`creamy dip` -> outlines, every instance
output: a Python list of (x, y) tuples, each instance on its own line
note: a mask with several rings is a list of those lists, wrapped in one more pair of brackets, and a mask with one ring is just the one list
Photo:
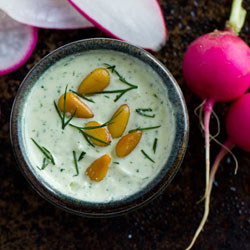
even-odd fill
[[(173, 144), (175, 129), (174, 115), (168, 96), (168, 92), (161, 79), (148, 65), (133, 57), (120, 52), (105, 50), (93, 50), (64, 58), (53, 65), (39, 78), (30, 92), (26, 102), (22, 122), (22, 126), (24, 133), (25, 149), (35, 172), (53, 189), (73, 198), (91, 202), (108, 202), (112, 200), (120, 200), (139, 191), (155, 178), (168, 158)], [(129, 130), (139, 127), (145, 127), (161, 125), (158, 129), (144, 131), (141, 139), (134, 151), (124, 158), (117, 158), (115, 148), (119, 139), (112, 139), (111, 145), (104, 147), (91, 147), (77, 129), (68, 126), (62, 131), (60, 119), (53, 104), (64, 92), (66, 85), (71, 89), (77, 91), (79, 84), (90, 72), (99, 67), (104, 67), (104, 63), (115, 65), (117, 70), (131, 83), (137, 85), (139, 89), (134, 89), (128, 92), (115, 103), (116, 94), (103, 95), (103, 94), (92, 96), (94, 103), (83, 100), (92, 110), (95, 117), (91, 119), (73, 118), (71, 123), (82, 127), (88, 121), (93, 120), (103, 123), (109, 120), (117, 109), (123, 104), (128, 104), (130, 108), (130, 116), (128, 124), (123, 135), (127, 134)], [(112, 161), (106, 176), (101, 182), (95, 182), (85, 175), (85, 171), (91, 163), (106, 153), (110, 154)], [(39, 170), (37, 166), (41, 167), (44, 156), (30, 138), (35, 139), (40, 145), (46, 147), (53, 155), (55, 159), (55, 165), (50, 164), (43, 170)], [(110, 72), (111, 80), (110, 84), (105, 90), (124, 89), (128, 86), (121, 82), (116, 75)], [(83, 150), (87, 153), (79, 163), (79, 176), (74, 176), (76, 172), (72, 152), (75, 151), (78, 157)], [(142, 116), (134, 111), (139, 108), (151, 108), (155, 118), (149, 118)], [(154, 164), (142, 154), (142, 149), (156, 162)], [(155, 138), (158, 138), (156, 153), (152, 149)]]

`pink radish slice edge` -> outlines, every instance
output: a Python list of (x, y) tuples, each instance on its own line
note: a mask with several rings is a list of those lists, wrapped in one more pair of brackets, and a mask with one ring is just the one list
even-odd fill
[(4, 75), (14, 71), (23, 65), (30, 57), (36, 45), (38, 36), (38, 29), (33, 27), (28, 26), (17, 22), (2, 12), (0, 10), (0, 75)]
[[(124, 1), (119, 0), (112, 3), (112, 9), (108, 8), (110, 7), (107, 0), (95, 0), (95, 6), (99, 6), (98, 8), (94, 7), (91, 9), (92, 4), (91, 0), (68, 0), (84, 17), (105, 33), (110, 36), (120, 40), (126, 41), (135, 45), (154, 52), (160, 50), (165, 45), (167, 38), (167, 30), (162, 10), (157, 0), (139, 0), (135, 1), (130, 0)], [(141, 13), (141, 17), (136, 21), (137, 15)], [(132, 11), (136, 12), (135, 16), (131, 17)], [(103, 17), (102, 13), (107, 13)], [(144, 18), (142, 23), (140, 18)], [(140, 24), (136, 28), (136, 23)], [(148, 35), (145, 39), (144, 34)], [(119, 24), (119, 27), (115, 25), (113, 24)], [(138, 4), (135, 8), (134, 4)], [(121, 31), (125, 31), (123, 35)], [(147, 29), (143, 28), (143, 25)], [(154, 28), (152, 25), (153, 22)], [(107, 6), (105, 10), (105, 6)]]
[(87, 20), (71, 6), (67, 0), (11, 0), (7, 0), (5, 3), (0, 3), (0, 7), (11, 17), (17, 21), (21, 23), (29, 25), (40, 28), (57, 29), (69, 29), (90, 28), (95, 26)]

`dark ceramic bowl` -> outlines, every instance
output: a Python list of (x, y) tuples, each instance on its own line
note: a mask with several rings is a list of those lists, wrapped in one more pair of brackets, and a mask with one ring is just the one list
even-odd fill
[[(79, 215), (93, 217), (105, 217), (119, 215), (140, 207), (150, 201), (162, 192), (171, 181), (177, 172), (184, 156), (188, 141), (188, 133), (189, 129), (188, 114), (183, 96), (179, 87), (176, 81), (167, 69), (155, 58), (149, 53), (141, 49), (127, 43), (117, 40), (102, 38), (90, 39), (73, 42), (57, 49), (45, 57), (37, 64), (33, 68), (22, 82), (13, 105), (11, 117), (11, 136), (12, 146), (19, 166), (21, 171), (32, 186), (43, 198), (55, 205), (69, 212)], [(73, 54), (90, 50), (96, 50), (98, 49), (111, 50), (123, 52), (137, 58), (150, 66), (161, 78), (167, 87), (170, 101), (175, 110), (176, 131), (175, 138), (171, 153), (158, 175), (144, 188), (138, 192), (124, 199), (105, 203), (91, 203), (69, 197), (55, 190), (34, 173), (26, 151), (25, 150), (21, 124), (25, 102), (29, 92), (38, 79), (49, 67), (62, 58)]]

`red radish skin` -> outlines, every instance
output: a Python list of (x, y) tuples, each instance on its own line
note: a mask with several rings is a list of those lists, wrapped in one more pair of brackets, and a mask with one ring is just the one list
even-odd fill
[[(37, 28), (32, 27), (22, 24), (18, 23), (14, 20), (9, 17), (0, 10), (0, 37), (2, 37), (0, 45), (0, 76), (10, 73), (14, 71), (23, 65), (30, 57), (37, 43), (38, 33)], [(5, 47), (10, 46), (9, 50), (6, 55)]]
[(230, 108), (227, 115), (226, 122), (226, 127), (229, 138), (230, 141), (237, 146), (248, 152), (250, 152), (250, 93), (247, 93), (242, 96), (235, 101)]
[(204, 196), (205, 200), (205, 210), (203, 218), (193, 238), (191, 244), (185, 249), (190, 250), (194, 244), (206, 221), (209, 211), (209, 207), (210, 197), (208, 196), (210, 175), (210, 138), (209, 123), (213, 108), (215, 102), (231, 101), (240, 96), (250, 87), (250, 49), (246, 43), (236, 35), (242, 27), (246, 16), (246, 12), (241, 5), (243, 0), (233, 0), (230, 18), (226, 25), (227, 27), (225, 31), (220, 31), (216, 30), (212, 33), (206, 34), (196, 39), (189, 47), (184, 55), (183, 64), (183, 73), (185, 81), (190, 89), (203, 100), (205, 145), (206, 181), (205, 192)]
[[(109, 36), (121, 40), (126, 41), (150, 51), (158, 51), (165, 43), (167, 39), (167, 30), (165, 20), (160, 6), (157, 0), (138, 0), (135, 2), (131, 0), (129, 1), (118, 0), (112, 3), (111, 7), (109, 1), (103, 0), (94, 3), (99, 6), (99, 9), (94, 8), (90, 8), (90, 2), (92, 6), (92, 0), (68, 0), (74, 8), (80, 12), (84, 17)], [(145, 29), (141, 25), (147, 28), (152, 27), (151, 23), (157, 23), (153, 29), (145, 31)], [(140, 20), (138, 17), (140, 13), (144, 13), (144, 21)], [(150, 43), (144, 34), (150, 34)], [(130, 12), (130, 22), (127, 21), (127, 16)], [(153, 12), (149, 15), (145, 15), (145, 13), (149, 14), (149, 11)], [(118, 29), (116, 24), (121, 25)], [(136, 22), (135, 18), (138, 18), (137, 23)], [(159, 15), (159, 19), (155, 17)], [(131, 15), (136, 12), (136, 15)], [(156, 34), (151, 34), (152, 31)], [(104, 8), (106, 4), (107, 8)], [(104, 9), (107, 11), (104, 13)], [(126, 16), (124, 17), (125, 12)]]
[(73, 8), (67, 0), (9, 0), (0, 2), (0, 9), (4, 10), (8, 15), (17, 21), (21, 23), (41, 28), (58, 29), (74, 29), (89, 28), (94, 27), (93, 24), (88, 21)]
[(233, 100), (243, 94), (248, 88), (250, 84), (250, 49), (244, 41), (229, 31), (217, 31), (201, 36), (192, 43), (185, 54), (183, 62), (183, 70), (184, 78), (189, 88), (197, 95), (201, 98), (212, 100), (215, 102), (221, 102)]

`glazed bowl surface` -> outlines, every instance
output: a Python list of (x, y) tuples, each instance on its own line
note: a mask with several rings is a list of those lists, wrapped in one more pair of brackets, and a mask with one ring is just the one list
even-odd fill
[[(21, 171), (33, 188), (45, 199), (54, 205), (74, 214), (91, 217), (106, 217), (119, 215), (133, 210), (143, 205), (152, 200), (164, 190), (171, 181), (177, 172), (184, 157), (188, 141), (189, 125), (187, 108), (182, 94), (177, 82), (163, 64), (148, 52), (144, 50), (124, 42), (113, 39), (101, 38), (96, 38), (77, 41), (65, 45), (55, 50), (45, 57), (31, 69), (23, 81), (19, 89), (12, 108), (10, 125), (11, 123), (11, 140), (14, 153)], [(166, 87), (168, 92), (168, 97), (174, 110), (174, 117), (176, 125), (174, 139), (170, 154), (164, 165), (154, 179), (147, 185), (139, 191), (132, 195), (120, 200), (114, 200), (106, 203), (96, 202), (88, 202), (70, 197), (56, 190), (35, 173), (33, 169), (24, 145), (23, 130), (21, 123), (24, 113), (24, 109), (27, 97), (41, 75), (49, 68), (61, 59), (76, 54), (92, 50), (109, 50), (122, 52), (138, 59), (151, 67), (158, 75)]]

